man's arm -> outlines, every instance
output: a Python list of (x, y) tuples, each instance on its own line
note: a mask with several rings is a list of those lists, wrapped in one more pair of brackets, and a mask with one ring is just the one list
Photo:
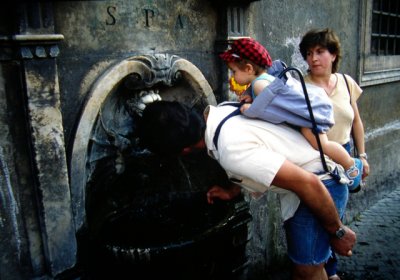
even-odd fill
[(340, 239), (333, 237), (331, 241), (331, 245), (337, 253), (347, 256), (351, 250), (355, 243), (356, 237), (353, 231), (342, 224), (339, 217), (334, 203), (328, 191), (321, 181), (315, 174), (306, 171), (292, 163), (286, 160), (281, 167), (272, 182), (272, 184), (278, 187), (290, 190), (297, 194), (301, 201), (306, 204), (322, 223), (324, 227), (330, 235), (334, 236), (335, 232), (341, 227), (345, 227), (346, 233), (342, 239)]
[[(343, 226), (340, 220), (334, 203), (328, 191), (319, 178), (315, 175), (306, 171), (290, 162), (286, 160), (281, 167), (272, 182), (273, 185), (290, 190), (297, 194), (302, 201), (308, 206), (322, 223), (325, 228), (331, 236), (331, 247), (339, 254), (345, 256), (350, 256), (353, 247), (355, 243), (356, 237), (354, 232), (350, 228)], [(207, 193), (207, 197), (208, 203), (212, 204), (215, 199), (229, 200), (240, 194), (240, 187), (237, 185), (232, 185), (231, 188), (223, 188), (219, 186), (212, 186)], [(346, 232), (342, 239), (337, 238), (333, 235), (341, 227), (345, 228)]]

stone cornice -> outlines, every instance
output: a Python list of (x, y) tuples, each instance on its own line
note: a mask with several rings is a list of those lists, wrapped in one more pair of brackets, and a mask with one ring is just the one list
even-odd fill
[(64, 40), (64, 36), (61, 34), (18, 34), (9, 36), (0, 35), (0, 42), (17, 42), (21, 44), (38, 43), (44, 43), (48, 42), (49, 43), (53, 43), (59, 41)]
[(19, 59), (49, 58), (53, 58), (57, 57), (59, 53), (58, 42), (64, 40), (64, 36), (61, 34), (17, 34), (9, 36), (0, 35), (0, 48), (8, 49), (12, 51), (8, 51), (2, 52), (4, 56), (0, 56), (0, 60)]

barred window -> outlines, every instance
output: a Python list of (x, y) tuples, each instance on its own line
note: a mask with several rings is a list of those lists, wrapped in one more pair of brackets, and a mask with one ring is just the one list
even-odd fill
[(360, 39), (359, 82), (360, 86), (365, 86), (400, 81), (400, 0), (360, 0), (361, 8), (360, 20), (361, 26)]
[(373, 0), (372, 18), (371, 47), (371, 54), (380, 55), (400, 55), (400, 4), (398, 0)]
[(244, 8), (242, 7), (238, 7), (232, 6), (227, 8), (228, 26), (228, 36), (232, 37), (239, 36), (244, 36), (245, 32), (245, 28), (244, 21), (245, 23), (244, 16)]

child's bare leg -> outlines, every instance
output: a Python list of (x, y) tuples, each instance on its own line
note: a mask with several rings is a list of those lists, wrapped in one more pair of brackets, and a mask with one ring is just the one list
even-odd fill
[[(356, 191), (358, 186), (359, 186), (362, 174), (362, 162), (358, 159), (353, 159), (348, 153), (343, 146), (333, 141), (329, 141), (326, 134), (319, 134), (320, 141), (323, 152), (338, 164), (342, 165), (349, 180), (348, 185), (350, 191)], [(302, 132), (304, 136), (317, 151), (318, 149), (318, 144), (316, 138), (311, 129), (307, 128), (302, 128)], [(346, 183), (343, 181), (341, 180), (342, 183)]]
[[(354, 165), (354, 160), (348, 153), (343, 146), (338, 143), (333, 141), (329, 141), (325, 133), (320, 133), (319, 136), (322, 149), (324, 153), (337, 163), (343, 166), (346, 171)], [(315, 136), (310, 128), (302, 128), (301, 131), (303, 135), (313, 147), (314, 149), (319, 150), (317, 141)], [(356, 175), (355, 173), (351, 175)]]

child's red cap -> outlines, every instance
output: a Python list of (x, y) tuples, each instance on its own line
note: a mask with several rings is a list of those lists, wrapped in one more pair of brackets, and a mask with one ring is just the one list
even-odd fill
[(231, 47), (232, 48), (219, 55), (223, 60), (227, 62), (240, 61), (241, 59), (245, 59), (249, 60), (258, 65), (264, 67), (270, 67), (272, 64), (272, 60), (268, 52), (265, 47), (255, 40), (251, 38), (243, 38), (236, 40), (232, 43)]

